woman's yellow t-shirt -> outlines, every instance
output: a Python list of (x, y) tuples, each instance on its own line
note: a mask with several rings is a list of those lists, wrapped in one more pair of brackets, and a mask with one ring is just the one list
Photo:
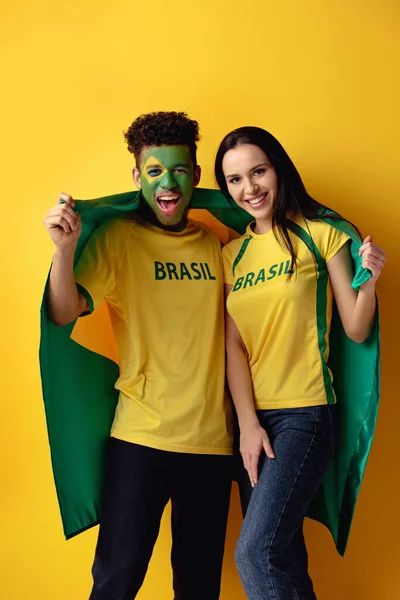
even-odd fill
[(322, 220), (314, 221), (297, 218), (294, 223), (310, 236), (324, 266), (317, 271), (317, 263), (305, 242), (295, 232), (289, 234), (298, 258), (296, 270), (289, 279), (291, 258), (287, 250), (279, 244), (272, 230), (265, 234), (255, 234), (251, 223), (242, 237), (227, 244), (223, 249), (225, 283), (233, 286), (227, 300), (227, 309), (237, 326), (247, 350), (253, 386), (253, 392), (256, 409), (289, 408), (322, 405), (336, 402), (332, 384), (332, 374), (328, 366), (329, 350), (329, 336), (332, 312), (332, 292), (327, 271), (326, 264), (348, 240), (348, 236)]

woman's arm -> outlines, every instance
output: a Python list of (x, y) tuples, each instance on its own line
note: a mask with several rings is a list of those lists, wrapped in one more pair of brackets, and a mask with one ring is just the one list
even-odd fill
[[(251, 482), (254, 487), (258, 480), (258, 468), (259, 456), (263, 448), (269, 458), (275, 458), (267, 433), (261, 426), (257, 417), (254, 404), (251, 376), (249, 368), (247, 352), (240, 334), (234, 321), (226, 310), (226, 342), (227, 364), (227, 377), (230, 390), (238, 417), (240, 430), (240, 451)], [(233, 287), (225, 284), (225, 293), (226, 299)]]
[(351, 287), (353, 276), (353, 271), (349, 245), (345, 244), (327, 264), (331, 284), (341, 320), (347, 336), (357, 343), (363, 343), (367, 338), (372, 328), (376, 309), (375, 285), (386, 261), (385, 252), (372, 242), (372, 236), (368, 236), (360, 249), (360, 254), (363, 259), (362, 263), (364, 268), (368, 268), (372, 273), (372, 277), (362, 286), (358, 292)]

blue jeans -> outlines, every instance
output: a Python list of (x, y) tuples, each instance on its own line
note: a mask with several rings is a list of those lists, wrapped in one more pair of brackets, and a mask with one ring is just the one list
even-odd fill
[(276, 457), (273, 461), (261, 453), (259, 468), (259, 480), (253, 490), (243, 465), (239, 478), (239, 483), (244, 521), (234, 557), (248, 600), (316, 600), (311, 579), (308, 573), (308, 557), (303, 535), (303, 521), (310, 503), (315, 495), (333, 456), (337, 429), (337, 406), (325, 406), (257, 411), (260, 424), (268, 432)]

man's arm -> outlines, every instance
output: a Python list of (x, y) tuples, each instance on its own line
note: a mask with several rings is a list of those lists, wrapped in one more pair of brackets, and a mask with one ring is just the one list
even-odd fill
[(74, 254), (81, 231), (81, 224), (79, 215), (73, 210), (74, 204), (72, 197), (66, 194), (60, 194), (57, 206), (49, 210), (44, 221), (46, 227), (55, 245), (55, 249), (48, 290), (48, 304), (50, 316), (54, 323), (60, 327), (73, 321), (83, 312), (88, 311), (88, 304), (83, 295), (79, 293), (74, 278)]

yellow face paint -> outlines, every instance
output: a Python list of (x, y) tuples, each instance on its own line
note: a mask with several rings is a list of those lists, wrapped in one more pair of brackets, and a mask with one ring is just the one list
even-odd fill
[(152, 155), (146, 161), (146, 162), (142, 168), (142, 177), (144, 177), (148, 183), (156, 182), (165, 175), (167, 170), (165, 166), (161, 164), (157, 158)]

